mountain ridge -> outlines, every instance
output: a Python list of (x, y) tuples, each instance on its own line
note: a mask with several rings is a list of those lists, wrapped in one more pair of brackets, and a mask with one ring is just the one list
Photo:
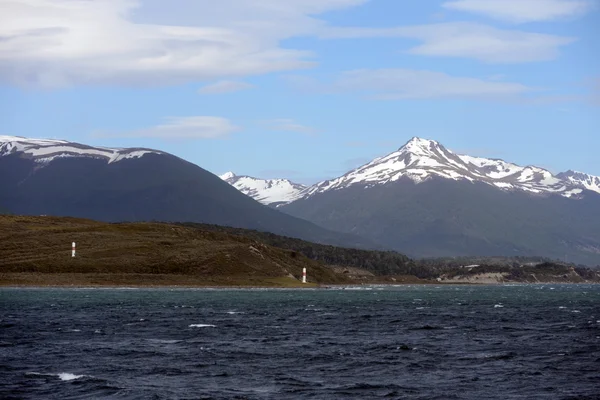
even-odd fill
[(417, 184), (406, 176), (386, 185), (377, 185), (366, 188), (356, 185), (315, 194), (281, 206), (280, 210), (336, 231), (352, 233), (373, 240), (387, 247), (413, 257), (482, 256), (540, 256), (562, 259), (566, 256), (571, 260), (588, 265), (600, 265), (600, 194), (590, 191), (578, 201), (558, 195), (544, 196), (532, 195), (523, 191), (503, 191), (481, 182), (455, 181), (436, 177)]
[(317, 242), (352, 247), (379, 248), (374, 242), (350, 234), (335, 232), (268, 207), (243, 194), (213, 174), (192, 163), (165, 152), (148, 149), (116, 149), (97, 147), (55, 139), (32, 139), (4, 136), (0, 140), (0, 188), (0, 208), (10, 213), (22, 215), (49, 215), (88, 218), (109, 222), (132, 221), (198, 222), (261, 230)]
[(243, 193), (266, 205), (275, 205), (283, 203), (288, 203), (301, 197), (302, 193), (306, 190), (307, 186), (293, 182), (287, 179), (264, 179), (252, 177), (245, 175), (239, 176), (230, 171), (218, 176), (222, 179)]
[(396, 151), (375, 159), (336, 178), (317, 183), (306, 190), (301, 198), (289, 203), (277, 205), (278, 209), (332, 230), (357, 234), (412, 257), (479, 256), (543, 256), (561, 259), (565, 258), (589, 265), (600, 264), (600, 191), (596, 185), (597, 178), (587, 174), (570, 172), (554, 175), (550, 171), (534, 166), (522, 166), (502, 160), (456, 154), (433, 140), (413, 138)]
[[(361, 184), (367, 187), (395, 182), (403, 177), (407, 177), (416, 183), (421, 183), (435, 176), (451, 180), (465, 180), (471, 182), (482, 182), (498, 189), (507, 191), (514, 190), (526, 192), (533, 195), (560, 195), (567, 198), (580, 199), (586, 190), (600, 193), (600, 177), (574, 171), (570, 171), (554, 174), (546, 169), (531, 165), (522, 166), (496, 158), (488, 158), (457, 154), (433, 140), (414, 137), (396, 151), (375, 159), (338, 177), (316, 183), (295, 194), (291, 202), (331, 190), (335, 190)], [(258, 188), (253, 191), (245, 190), (237, 185), (238, 189), (257, 199), (263, 199), (264, 204), (270, 204)]]
[[(454, 180), (466, 180), (472, 182), (482, 182), (504, 190), (518, 190), (536, 194), (557, 194), (571, 198), (579, 198), (584, 189), (593, 190), (594, 186), (585, 187), (578, 182), (583, 179), (566, 181), (554, 175), (549, 171), (542, 168), (530, 165), (524, 167), (499, 159), (492, 159), (459, 154), (452, 152), (435, 140), (414, 137), (396, 151), (375, 159), (337, 178), (320, 182), (307, 189), (304, 196), (310, 196), (314, 194), (358, 184), (373, 185), (393, 182), (405, 176), (418, 184), (434, 176)], [(596, 192), (600, 193), (600, 185), (598, 185)], [(586, 174), (591, 179), (600, 179)]]
[(161, 151), (144, 148), (114, 148), (91, 146), (59, 139), (36, 139), (14, 136), (0, 135), (0, 157), (12, 154), (19, 153), (28, 157), (37, 163), (42, 165), (47, 164), (58, 158), (69, 158), (88, 157), (106, 160), (109, 164), (131, 158), (139, 158), (147, 154), (167, 154)]

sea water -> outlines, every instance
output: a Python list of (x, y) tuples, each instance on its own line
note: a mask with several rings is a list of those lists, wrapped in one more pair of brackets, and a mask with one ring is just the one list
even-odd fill
[(0, 288), (0, 399), (378, 399), (600, 399), (600, 285), (530, 285), (464, 286), (428, 285), (424, 286), (380, 286), (298, 290), (252, 289), (79, 289)]

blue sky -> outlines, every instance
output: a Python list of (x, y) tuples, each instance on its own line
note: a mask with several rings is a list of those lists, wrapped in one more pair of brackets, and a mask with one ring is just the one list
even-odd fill
[(267, 178), (285, 177), (305, 184), (337, 176), (373, 158), (396, 150), (413, 136), (435, 139), (456, 152), (542, 166), (556, 173), (570, 168), (600, 176), (600, 2), (596, 0), (279, 0), (105, 0), (0, 0), (0, 134), (63, 139), (111, 147), (151, 147), (170, 152), (217, 174), (227, 171)]

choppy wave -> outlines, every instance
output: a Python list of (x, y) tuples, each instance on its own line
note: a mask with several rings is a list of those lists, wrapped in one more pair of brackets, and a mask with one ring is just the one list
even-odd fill
[(563, 285), (554, 289), (532, 285), (482, 287), (409, 285), (390, 287), (315, 290), (139, 289), (134, 290), (0, 289), (0, 327), (3, 336), (0, 345), (0, 398), (23, 399), (51, 398), (70, 399), (99, 398), (138, 399), (154, 398), (275, 399), (538, 399), (597, 399), (600, 326), (600, 287)]
[(28, 372), (24, 375), (31, 377), (55, 377), (62, 381), (70, 381), (86, 377), (85, 375), (77, 375), (69, 372), (51, 373), (29, 372)]

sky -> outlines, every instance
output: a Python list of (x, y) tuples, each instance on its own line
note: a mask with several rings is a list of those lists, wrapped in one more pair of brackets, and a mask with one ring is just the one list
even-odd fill
[(263, 178), (286, 178), (305, 184), (336, 177), (372, 159), (395, 151), (414, 136), (436, 140), (457, 153), (501, 159), (523, 165), (535, 165), (557, 172), (573, 169), (600, 176), (600, 0), (101, 0), (0, 0), (0, 135), (63, 139), (92, 145), (112, 147), (146, 147), (170, 152), (219, 175), (227, 171)]

